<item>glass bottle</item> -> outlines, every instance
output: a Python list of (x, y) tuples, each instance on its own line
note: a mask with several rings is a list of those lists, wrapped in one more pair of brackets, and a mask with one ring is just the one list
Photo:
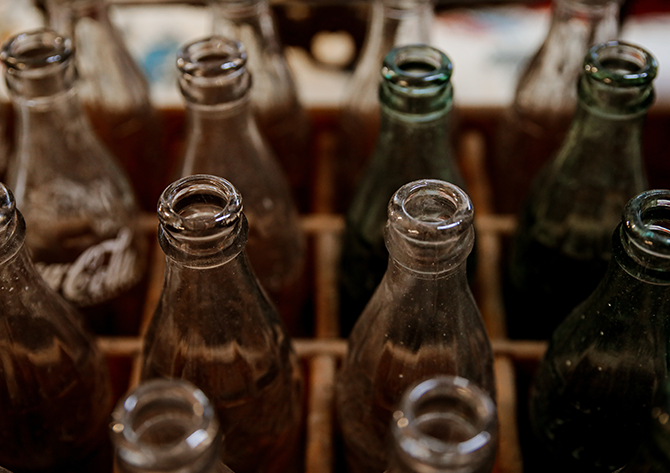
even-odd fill
[(391, 437), (390, 466), (386, 473), (444, 473), (448, 472), (471, 473), (490, 473), (494, 464), (497, 442), (497, 410), (490, 396), (468, 380), (457, 376), (437, 376), (420, 382), (405, 391), (391, 422)]
[(468, 195), (455, 185), (440, 180), (419, 180), (404, 185), (394, 194), (389, 204), (385, 238), (389, 253), (389, 265), (383, 279), (355, 326), (349, 338), (348, 351), (336, 383), (336, 408), (351, 473), (383, 471), (387, 464), (386, 438), (392, 415), (405, 389), (417, 381), (438, 374), (459, 376), (473, 381), (493, 398), (495, 394), (492, 351), (483, 322), (469, 287), (466, 275), (466, 259), (474, 244), (473, 211)]
[(642, 429), (651, 411), (654, 394), (667, 375), (668, 350), (666, 330), (670, 314), (670, 190), (646, 191), (630, 200), (623, 213), (623, 217), (612, 238), (613, 257), (605, 277), (590, 297), (572, 311), (554, 333), (531, 390), (530, 413), (534, 433), (547, 452), (546, 461), (556, 466), (558, 471), (608, 472), (624, 466), (630, 460), (640, 443)]
[(141, 380), (163, 377), (181, 378), (193, 382), (209, 397), (218, 413), (223, 436), (223, 460), (233, 470), (239, 472), (283, 472), (293, 460), (301, 423), (302, 377), (298, 361), (277, 311), (259, 285), (244, 251), (248, 230), (240, 193), (225, 179), (207, 175), (197, 175), (179, 179), (165, 190), (159, 202), (159, 242), (166, 255), (165, 279), (159, 302), (144, 339)]
[(10, 190), (0, 183), (0, 351), (2, 355), (0, 374), (0, 464), (16, 472), (31, 471), (111, 471), (111, 453), (107, 436), (107, 421), (112, 408), (111, 385), (106, 363), (94, 340), (84, 328), (81, 314), (48, 287), (33, 265), (24, 244), (26, 237), (26, 225)]
[(347, 336), (387, 269), (388, 255), (383, 236), (388, 201), (398, 188), (409, 181), (424, 178), (441, 179), (465, 187), (456, 164), (448, 130), (449, 112), (451, 108), (453, 90), (450, 81), (452, 65), (447, 56), (437, 49), (423, 45), (411, 45), (393, 49), (385, 58), (382, 70), (383, 81), (380, 86), (381, 116), (381, 128), (373, 157), (357, 189), (346, 217), (346, 229), (343, 237), (340, 282), (342, 333)]
[(115, 449), (115, 462), (120, 473), (233, 473), (230, 469), (222, 463), (220, 457), (221, 435), (215, 410), (206, 395), (190, 382), (176, 379), (158, 379), (143, 382), (118, 403), (112, 415), (113, 419), (110, 425), (112, 439)]
[(341, 207), (335, 210), (344, 211), (348, 208), (350, 200), (373, 154), (380, 127), (380, 117), (379, 88), (381, 80), (379, 72), (385, 57), (393, 48), (412, 44), (429, 44), (434, 14), (431, 0), (376, 0), (371, 3), (372, 11), (361, 53), (351, 78), (347, 84), (341, 108), (340, 128), (341, 132), (337, 171), (338, 195)]
[(496, 211), (506, 213), (518, 213), (528, 192), (533, 178), (558, 150), (565, 137), (575, 110), (577, 101), (577, 90), (575, 86), (582, 71), (582, 61), (589, 48), (594, 44), (616, 39), (618, 35), (620, 0), (553, 0), (552, 5), (552, 16), (549, 30), (543, 44), (526, 66), (519, 77), (513, 103), (503, 116), (496, 138), (493, 166)]
[(621, 473), (665, 473), (670, 471), (670, 421), (670, 380), (666, 379), (659, 388), (656, 399), (647, 424), (643, 424), (644, 429), (640, 448), (633, 461), (622, 469), (617, 471)]
[(16, 154), (9, 167), (7, 182), (13, 192), (30, 228), (26, 243), (40, 272), (47, 282), (67, 299), (83, 309), (96, 331), (126, 333), (136, 332), (141, 310), (141, 281), (146, 265), (146, 240), (138, 228), (138, 209), (128, 180), (104, 146), (97, 140), (77, 99), (76, 72), (73, 62), (74, 51), (70, 40), (50, 30), (34, 30), (10, 38), (3, 47), (0, 57), (6, 68), (5, 76), (17, 118)]
[(653, 81), (657, 70), (656, 60), (645, 50), (627, 43), (610, 42), (594, 46), (585, 57), (583, 74), (579, 84), (578, 109), (565, 141), (555, 158), (536, 179), (521, 216), (512, 247), (508, 286), (505, 294), (509, 334), (514, 338), (546, 339), (565, 316), (594, 290), (604, 274), (611, 255), (611, 234), (620, 219), (621, 211), (628, 200), (648, 187), (643, 164), (641, 138), (646, 113), (654, 99)]
[(208, 0), (213, 12), (214, 22), (213, 33), (242, 42), (248, 52), (248, 68), (253, 76), (254, 85), (251, 91), (251, 103), (259, 128), (276, 155), (280, 164), (288, 177), (291, 188), (302, 212), (309, 210), (310, 183), (313, 164), (309, 152), (309, 119), (299, 99), (293, 77), (282, 48), (268, 0)]
[(305, 276), (306, 264), (306, 246), (297, 211), (288, 186), (272, 152), (260, 134), (249, 106), (251, 76), (246, 67), (246, 52), (241, 43), (216, 36), (191, 42), (181, 50), (177, 62), (180, 72), (179, 83), (185, 100), (188, 125), (185, 154), (181, 168), (181, 176), (203, 173), (216, 175), (233, 181), (245, 198), (245, 214), (251, 223), (247, 249), (253, 268), (263, 286), (279, 309), (291, 333), (304, 333), (299, 316), (306, 296)]
[(73, 40), (77, 52), (76, 65), (80, 78), (80, 98), (97, 135), (116, 158), (128, 175), (139, 203), (145, 211), (154, 212), (161, 192), (168, 182), (167, 171), (168, 162), (161, 150), (161, 142), (159, 117), (151, 104), (149, 86), (143, 73), (130, 54), (119, 31), (110, 19), (106, 0), (45, 0), (48, 24), (56, 32)]

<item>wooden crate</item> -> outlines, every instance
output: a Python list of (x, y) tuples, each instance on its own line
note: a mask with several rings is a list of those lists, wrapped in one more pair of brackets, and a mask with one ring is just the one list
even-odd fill
[[(336, 275), (338, 265), (340, 236), (344, 226), (343, 216), (326, 211), (335, 195), (332, 167), (337, 136), (337, 112), (333, 110), (319, 110), (312, 113), (314, 129), (313, 153), (316, 160), (312, 208), (314, 212), (302, 216), (302, 224), (310, 242), (313, 277), (313, 337), (294, 339), (294, 345), (307, 370), (307, 410), (304, 452), (304, 473), (331, 473), (343, 465), (334, 427), (334, 381), (339, 364), (346, 353), (346, 341), (338, 337), (339, 332)], [(500, 428), (500, 440), (496, 471), (502, 473), (521, 473), (522, 463), (517, 415), (525, 407), (518, 404), (516, 367), (525, 363), (535, 366), (545, 350), (545, 343), (539, 342), (511, 341), (507, 339), (501, 295), (501, 272), (502, 240), (514, 230), (514, 217), (493, 214), (491, 206), (491, 193), (485, 167), (486, 133), (470, 125), (460, 133), (457, 142), (459, 159), (475, 208), (475, 223), (477, 231), (478, 268), (474, 286), (474, 291), (494, 349)], [(117, 399), (138, 382), (138, 364), (141, 347), (141, 337), (100, 337), (99, 342), (110, 363)], [(144, 303), (143, 328), (148, 323), (156, 306), (163, 280), (164, 256), (156, 244), (150, 271), (150, 279)], [(158, 223), (156, 215), (146, 214), (142, 216), (142, 225), (149, 238), (155, 239)], [(171, 111), (172, 122), (169, 126), (179, 137), (183, 130), (183, 118)]]

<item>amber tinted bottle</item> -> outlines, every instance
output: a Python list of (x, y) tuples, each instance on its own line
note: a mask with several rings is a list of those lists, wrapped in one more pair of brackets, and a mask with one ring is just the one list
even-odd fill
[(74, 51), (71, 41), (50, 30), (37, 30), (11, 37), (3, 46), (0, 57), (6, 68), (5, 76), (17, 119), (15, 153), (8, 171), (7, 183), (12, 190), (30, 228), (26, 243), (39, 270), (47, 282), (67, 299), (85, 310), (96, 331), (108, 333), (132, 333), (137, 330), (141, 308), (140, 285), (146, 266), (146, 239), (138, 227), (138, 207), (127, 177), (117, 165), (113, 157), (95, 135), (77, 97), (77, 74), (73, 63)]
[(34, 267), (25, 247), (26, 226), (9, 189), (0, 183), (0, 349), (2, 356), (0, 375), (0, 463), (15, 472), (52, 472), (56, 471), (91, 472), (111, 472), (111, 454), (107, 434), (107, 424), (112, 405), (111, 385), (105, 361), (91, 336), (84, 328), (82, 316), (46, 284)]
[(224, 462), (236, 472), (283, 472), (295, 459), (302, 409), (302, 374), (290, 340), (276, 310), (259, 284), (252, 270), (244, 250), (248, 233), (247, 221), (242, 211), (241, 195), (227, 180), (209, 175), (196, 175), (179, 179), (165, 190), (159, 204), (159, 240), (166, 257), (165, 277), (159, 303), (144, 339), (141, 378), (145, 380), (162, 377), (186, 379), (200, 387), (217, 410), (224, 440), (222, 451)]

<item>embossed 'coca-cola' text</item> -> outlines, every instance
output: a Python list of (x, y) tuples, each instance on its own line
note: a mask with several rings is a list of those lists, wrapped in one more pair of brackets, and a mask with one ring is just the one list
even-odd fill
[(137, 263), (137, 254), (132, 245), (133, 237), (133, 231), (127, 228), (122, 228), (118, 233), (116, 238), (104, 241), (87, 249), (72, 263), (45, 264), (40, 262), (36, 263), (37, 269), (48, 284), (54, 289), (62, 293), (65, 298), (80, 306), (88, 306), (106, 301), (116, 296), (119, 292), (135, 283), (140, 277), (140, 269)]

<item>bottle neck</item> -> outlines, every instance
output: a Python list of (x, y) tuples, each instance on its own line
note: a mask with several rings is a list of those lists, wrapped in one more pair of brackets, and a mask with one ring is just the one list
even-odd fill
[[(216, 0), (212, 3), (214, 22), (214, 33), (229, 38), (235, 38), (242, 42), (249, 50), (255, 52), (250, 57), (250, 61), (254, 61), (254, 56), (258, 54), (265, 54), (269, 51), (277, 52), (281, 50), (277, 37), (274, 23), (268, 0), (236, 0), (232, 1), (222, 0)], [(260, 47), (261, 51), (256, 50)]]
[(373, 61), (376, 69), (385, 54), (395, 46), (410, 44), (429, 44), (433, 18), (433, 9), (430, 1), (418, 0), (401, 1), (391, 0), (378, 0), (373, 3), (372, 14), (363, 55), (361, 62), (365, 61), (365, 56), (369, 54), (374, 55), (368, 59)]
[(187, 150), (196, 145), (200, 147), (211, 145), (211, 140), (216, 140), (217, 143), (224, 143), (230, 140), (234, 141), (239, 140), (257, 131), (257, 126), (250, 109), (250, 104), (247, 96), (241, 100), (231, 103), (214, 106), (203, 106), (186, 102), (186, 111), (188, 127), (187, 138)]
[(615, 39), (617, 38), (620, 6), (618, 0), (554, 0), (550, 28), (544, 46), (558, 47), (567, 45), (558, 43), (569, 38), (571, 44), (578, 44), (582, 46), (576, 58), (581, 60), (586, 49), (593, 44)]
[(84, 18), (90, 19), (100, 23), (109, 23), (107, 8), (104, 1), (100, 0), (47, 0), (46, 4), (48, 15), (49, 24), (51, 28), (60, 33), (71, 38), (75, 37), (77, 22)]

